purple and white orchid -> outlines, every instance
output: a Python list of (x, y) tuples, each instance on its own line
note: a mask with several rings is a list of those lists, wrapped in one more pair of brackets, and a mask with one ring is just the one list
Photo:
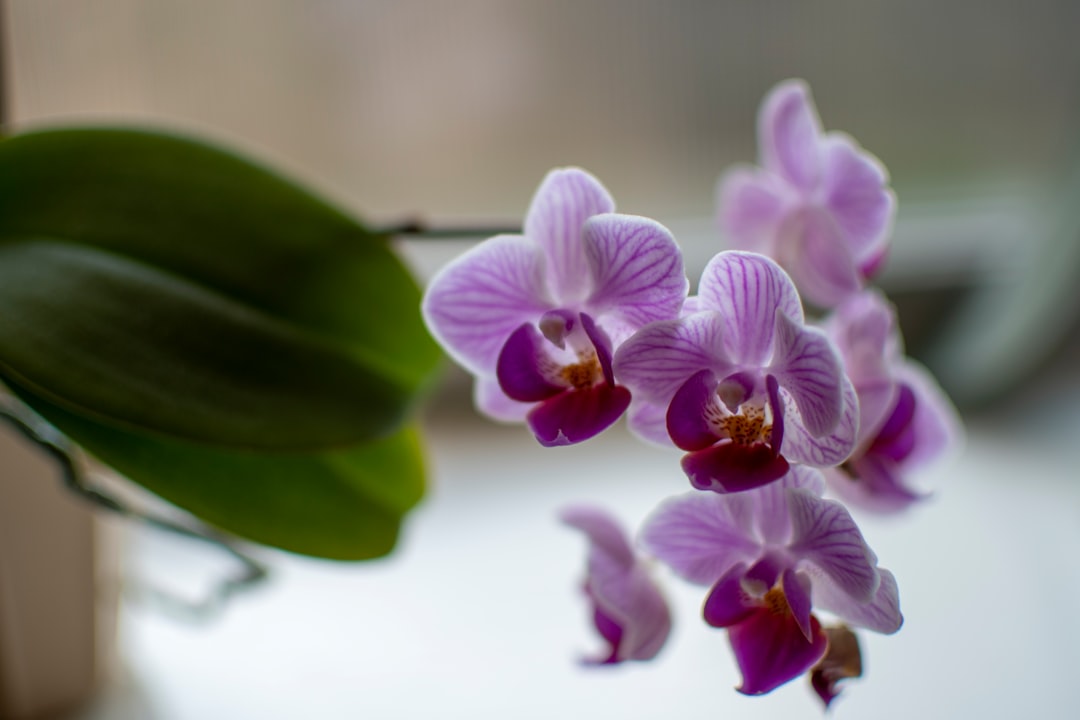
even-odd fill
[(860, 411), (860, 431), (856, 449), (843, 465), (825, 471), (830, 487), (844, 500), (854, 506), (873, 511), (887, 513), (905, 509), (926, 496), (909, 484), (914, 471), (942, 456), (958, 444), (961, 432), (957, 414), (951, 403), (926, 369), (903, 356), (902, 345), (893, 310), (878, 292), (866, 291), (848, 299), (826, 320), (824, 328), (836, 344), (858, 395)]
[(820, 330), (805, 325), (801, 302), (791, 279), (772, 259), (754, 253), (728, 251), (715, 256), (703, 272), (694, 313), (680, 319), (654, 323), (639, 331), (618, 350), (614, 361), (615, 372), (639, 399), (631, 420), (631, 429), (653, 439), (659, 413), (665, 411), (666, 429), (675, 445), (688, 452), (681, 463), (695, 488), (733, 493), (761, 486), (786, 474), (791, 462), (826, 468), (844, 462), (855, 445), (858, 417), (857, 396), (828, 337)]
[(680, 252), (671, 234), (661, 225), (643, 217), (614, 214), (614, 202), (599, 181), (581, 169), (569, 168), (550, 172), (534, 196), (524, 223), (524, 236), (499, 236), (489, 239), (444, 267), (433, 279), (423, 299), (422, 312), (431, 333), (451, 356), (477, 378), (475, 398), (480, 409), (493, 418), (510, 421), (526, 420), (539, 441), (546, 446), (576, 443), (594, 436), (615, 422), (630, 404), (630, 392), (616, 382), (611, 360), (614, 351), (629, 335), (650, 322), (677, 317), (689, 290)]
[(671, 619), (667, 603), (644, 564), (635, 554), (626, 535), (615, 520), (603, 511), (587, 507), (576, 507), (563, 510), (560, 517), (564, 523), (585, 533), (589, 541), (588, 570), (585, 591), (591, 602), (594, 626), (610, 647), (603, 657), (587, 660), (587, 664), (613, 664), (628, 660), (649, 660), (657, 655), (670, 633)]
[(806, 83), (792, 79), (776, 86), (763, 102), (757, 123), (762, 168), (739, 167), (726, 173), (719, 186), (719, 216), (722, 229), (734, 248), (759, 252), (774, 258), (789, 272), (806, 298), (818, 306), (831, 307), (862, 288), (864, 279), (873, 276), (884, 261), (896, 204), (884, 166), (846, 134), (824, 133)]
[(777, 482), (755, 490), (736, 494), (690, 493), (667, 500), (651, 515), (642, 532), (642, 542), (649, 552), (691, 583), (712, 586), (702, 610), (707, 624), (725, 629), (744, 679), (738, 691), (749, 695), (765, 694), (813, 668), (825, 657), (829, 641), (812, 609), (817, 608), (835, 614), (849, 624), (884, 633), (896, 632), (902, 623), (896, 583), (890, 571), (881, 569), (847, 510), (837, 502), (821, 498), (824, 482), (819, 471), (798, 466)]

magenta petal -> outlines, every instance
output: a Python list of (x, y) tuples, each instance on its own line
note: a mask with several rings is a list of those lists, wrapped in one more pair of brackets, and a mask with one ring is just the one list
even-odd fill
[(612, 346), (611, 341), (603, 329), (597, 326), (591, 316), (585, 313), (581, 313), (580, 318), (583, 328), (592, 344), (606, 382), (611, 385), (615, 384), (612, 365)]
[(867, 450), (867, 454), (883, 457), (897, 463), (901, 462), (913, 451), (917, 439), (913, 423), (916, 413), (916, 399), (913, 390), (907, 384), (900, 384), (897, 389), (894, 405)]
[(629, 405), (632, 396), (626, 388), (602, 383), (590, 388), (563, 392), (540, 403), (528, 414), (527, 423), (541, 444), (548, 447), (574, 444), (590, 439), (616, 422)]
[(780, 312), (775, 316), (776, 336), (775, 354), (769, 370), (791, 397), (798, 408), (802, 423), (813, 437), (821, 437), (835, 430), (840, 421), (843, 407), (842, 386), (843, 369), (833, 345), (822, 331), (797, 324)]
[(734, 567), (715, 583), (706, 599), (703, 609), (703, 615), (706, 622), (713, 627), (726, 628), (746, 620), (761, 604), (747, 595), (741, 584), (747, 568), (745, 564), (739, 564)]
[(810, 617), (811, 641), (807, 640), (791, 613), (774, 613), (767, 609), (759, 609), (744, 621), (728, 629), (729, 640), (744, 680), (738, 691), (747, 695), (760, 695), (770, 692), (806, 672), (824, 656), (827, 648), (827, 639), (816, 617)]
[(883, 165), (874, 157), (863, 150), (849, 137), (832, 133), (826, 137), (824, 145), (824, 172), (825, 204), (845, 234), (848, 246), (856, 257), (864, 257), (888, 235), (896, 208), (895, 196), (888, 188), (888, 175)]
[(522, 323), (534, 321), (552, 306), (547, 298), (542, 275), (543, 256), (536, 244), (518, 236), (499, 236), (487, 240), (443, 267), (432, 279), (422, 301), (422, 313), (430, 332), (452, 358), (476, 375), (494, 374), (497, 357), (508, 336)]
[[(823, 468), (839, 465), (849, 457), (854, 449), (858, 431), (859, 413), (858, 399), (850, 380), (842, 373), (841, 378), (842, 407), (840, 419), (835, 429), (827, 435), (815, 438), (807, 429), (801, 417), (797, 404), (792, 400), (786, 401), (785, 430), (783, 453), (792, 462)], [(781, 396), (785, 396), (786, 390), (781, 387)]]
[(784, 404), (780, 397), (778, 380), (772, 375), (766, 375), (766, 384), (769, 407), (771, 411), (773, 420), (769, 438), (769, 444), (774, 455), (779, 455), (782, 450), (785, 426), (785, 419)]
[(728, 442), (723, 442), (709, 448), (689, 453), (682, 458), (681, 466), (695, 488), (720, 493), (731, 493), (754, 489), (783, 477), (789, 470), (788, 461), (782, 456), (774, 455), (770, 447), (761, 442), (749, 446)]
[(673, 448), (673, 443), (667, 430), (666, 416), (667, 412), (666, 406), (645, 400), (635, 395), (627, 414), (628, 426), (632, 433), (644, 441), (666, 448)]
[(626, 215), (608, 214), (595, 216), (585, 223), (584, 232), (585, 253), (592, 279), (593, 289), (587, 301), (588, 311), (596, 315), (610, 311), (635, 331), (651, 322), (676, 318), (687, 295), (689, 284), (683, 268), (682, 254), (670, 232), (657, 222), (646, 218)]
[(898, 513), (926, 498), (926, 494), (909, 488), (904, 482), (903, 471), (893, 461), (873, 455), (865, 455), (850, 461), (842, 469), (831, 470), (828, 474), (831, 486), (841, 500), (851, 506), (867, 511), (884, 514)]
[(749, 168), (738, 168), (725, 174), (719, 185), (719, 217), (721, 228), (728, 240), (731, 248), (771, 254), (774, 237), (784, 213), (786, 191), (782, 182), (772, 174)]
[(707, 417), (713, 413), (718, 413), (719, 401), (716, 391), (718, 385), (716, 376), (711, 370), (705, 369), (694, 374), (681, 386), (672, 399), (666, 414), (667, 429), (670, 437), (677, 447), (689, 451), (701, 450), (711, 446), (722, 438), (713, 431)]
[(906, 361), (898, 368), (898, 379), (914, 390), (916, 398), (916, 411), (913, 423), (916, 440), (914, 447), (905, 459), (905, 469), (913, 468), (937, 459), (952, 449), (959, 447), (962, 443), (963, 430), (957, 410), (926, 368), (914, 362)]
[(554, 365), (545, 352), (543, 345), (547, 342), (530, 322), (522, 325), (510, 335), (499, 354), (496, 369), (500, 387), (509, 398), (521, 402), (535, 402), (547, 399), (565, 391), (567, 387), (551, 382), (545, 370)]
[(885, 634), (896, 633), (903, 626), (903, 617), (900, 611), (897, 583), (893, 574), (888, 570), (881, 568), (878, 572), (880, 579), (880, 584), (869, 602), (856, 602), (828, 578), (819, 578), (814, 581), (813, 598), (815, 606), (835, 614), (847, 623)]
[(525, 236), (543, 248), (548, 262), (548, 279), (560, 305), (568, 305), (584, 299), (589, 288), (588, 268), (582, 242), (582, 233), (585, 222), (591, 216), (614, 211), (614, 202), (608, 192), (595, 177), (577, 167), (550, 171), (532, 199), (524, 224)]
[(811, 99), (809, 89), (804, 81), (790, 80), (777, 85), (764, 100), (758, 122), (759, 144), (764, 168), (781, 175), (794, 185), (805, 191), (811, 191), (816, 188), (821, 178), (823, 159), (821, 146), (822, 136), (821, 124)]
[(763, 366), (769, 361), (773, 349), (775, 318), (778, 310), (796, 322), (803, 323), (803, 311), (796, 288), (787, 274), (772, 259), (753, 253), (727, 251), (719, 254), (710, 261), (703, 272), (699, 289), (699, 298), (703, 307), (719, 312), (724, 322), (722, 337), (726, 356), (736, 363), (748, 366)]
[(789, 490), (789, 506), (792, 522), (792, 540), (788, 549), (793, 555), (812, 565), (834, 582), (837, 588), (857, 603), (869, 601), (878, 588), (879, 576), (876, 570), (876, 558), (866, 543), (850, 514), (840, 503), (819, 498), (806, 490)]
[(808, 642), (813, 640), (811, 624), (811, 579), (804, 573), (785, 570), (782, 577), (782, 588), (791, 613)]

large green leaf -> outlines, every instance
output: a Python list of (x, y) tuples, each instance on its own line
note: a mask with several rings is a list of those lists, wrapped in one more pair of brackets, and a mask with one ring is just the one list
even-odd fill
[[(168, 435), (234, 446), (313, 447), (359, 441), (392, 430), (435, 364), (439, 354), (419, 320), (419, 289), (385, 242), (325, 203), (254, 165), (198, 143), (146, 132), (97, 129), (33, 132), (0, 142), (0, 251), (22, 264), (5, 270), (0, 306), (9, 334), (26, 333), (36, 341), (20, 349), (14, 335), (0, 341), (0, 365), (34, 393), (76, 411), (122, 426), (147, 427)], [(62, 245), (26, 245), (37, 236)]]
[(401, 422), (408, 395), (373, 363), (364, 364), (316, 336), (177, 277), (95, 248), (46, 241), (0, 244), (0, 352), (0, 373), (13, 379), (29, 391), (86, 416), (108, 422), (211, 443), (276, 449), (331, 447), (381, 435)]
[(362, 560), (384, 555), (394, 548), (401, 516), (418, 502), (423, 492), (424, 471), (417, 432), (408, 427), (387, 438), (331, 452), (300, 454), (271, 454), (208, 447), (113, 428), (87, 420), (16, 389), (32, 408), (67, 435), (79, 438), (83, 447), (103, 462), (162, 497), (218, 527), (248, 539), (293, 552), (338, 560)]

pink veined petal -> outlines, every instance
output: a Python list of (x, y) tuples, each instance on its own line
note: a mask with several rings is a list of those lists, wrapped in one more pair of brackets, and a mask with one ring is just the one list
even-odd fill
[(892, 382), (892, 368), (898, 359), (899, 347), (894, 311), (890, 303), (877, 290), (869, 289), (851, 296), (836, 308), (823, 324), (823, 328), (835, 344), (843, 360), (846, 372), (858, 390), (865, 383)]
[(613, 646), (611, 661), (651, 659), (659, 652), (670, 631), (671, 621), (667, 603), (642, 564), (636, 559), (624, 532), (610, 515), (600, 510), (585, 506), (565, 509), (560, 515), (563, 522), (584, 532), (589, 540), (587, 588), (596, 607), (597, 628)]
[(826, 211), (816, 208), (805, 208), (789, 214), (779, 232), (776, 253), (778, 261), (790, 274), (795, 284), (806, 299), (819, 307), (830, 308), (862, 289), (862, 278), (855, 265), (855, 258), (835, 220)]
[(876, 557), (867, 545), (849, 512), (840, 503), (819, 498), (804, 490), (796, 489), (787, 491), (792, 523), (792, 540), (788, 547), (789, 552), (818, 572), (827, 576), (841, 592), (857, 603), (869, 602), (879, 586), (879, 576), (876, 570)]
[(827, 639), (816, 617), (810, 616), (810, 633), (812, 641), (807, 640), (795, 619), (790, 613), (779, 614), (763, 608), (756, 611), (745, 620), (728, 629), (729, 641), (743, 677), (742, 685), (736, 689), (747, 696), (765, 694), (802, 675), (815, 665), (824, 655), (827, 649)]
[(729, 171), (723, 176), (718, 186), (719, 223), (730, 248), (772, 254), (775, 237), (787, 204), (787, 191), (782, 182), (771, 173), (748, 167), (741, 167)]
[(784, 571), (782, 575), (782, 588), (791, 613), (808, 642), (812, 642), (813, 638), (811, 626), (811, 580), (805, 573), (789, 570)]
[(503, 422), (524, 422), (528, 412), (533, 408), (533, 403), (525, 403), (516, 401), (510, 398), (502, 391), (497, 378), (479, 377), (475, 381), (473, 397), (475, 405), (480, 412), (495, 420)]
[(806, 83), (800, 80), (789, 80), (779, 84), (768, 94), (763, 102), (758, 121), (758, 133), (762, 165), (768, 170), (782, 176), (789, 182), (806, 193), (812, 191), (821, 183), (822, 169), (822, 131), (820, 122)]
[(825, 488), (825, 481), (820, 471), (804, 466), (792, 466), (783, 477), (760, 488), (748, 492), (747, 497), (751, 502), (751, 510), (755, 535), (764, 545), (785, 546), (791, 541), (792, 529), (787, 489), (803, 489), (816, 496), (821, 496)]
[(539, 442), (547, 447), (575, 444), (590, 439), (609, 427), (619, 419), (629, 406), (631, 397), (630, 391), (623, 387), (600, 383), (590, 388), (569, 390), (538, 403), (528, 414), (527, 423)]
[(422, 314), (430, 332), (454, 360), (476, 375), (493, 375), (498, 354), (509, 335), (524, 322), (532, 322), (550, 308), (542, 278), (543, 259), (539, 247), (521, 236), (497, 236), (482, 243), (446, 265), (432, 279), (422, 301)]
[(611, 196), (595, 177), (577, 167), (552, 170), (545, 178), (533, 198), (524, 223), (525, 236), (539, 245), (545, 253), (548, 263), (548, 282), (560, 306), (571, 305), (585, 298), (589, 290), (588, 270), (582, 243), (582, 233), (585, 222), (591, 216), (614, 211), (615, 206)]
[(650, 324), (622, 344), (616, 352), (614, 360), (614, 373), (618, 381), (628, 386), (635, 395), (666, 406), (680, 386), (695, 373), (704, 369), (711, 369), (721, 376), (726, 376), (733, 365), (725, 353), (722, 335), (724, 322), (718, 313), (704, 312), (681, 319)]
[(627, 414), (628, 427), (636, 436), (645, 441), (661, 447), (670, 448), (675, 447), (668, 433), (666, 419), (667, 409), (665, 405), (648, 401), (634, 396)]
[(827, 435), (820, 437), (814, 437), (805, 426), (797, 405), (782, 387), (780, 396), (785, 397), (785, 434), (783, 446), (783, 453), (790, 462), (804, 464), (819, 468), (833, 467), (842, 463), (849, 457), (854, 449), (858, 433), (859, 413), (858, 400), (852, 383), (845, 375), (841, 375), (841, 386), (842, 408), (839, 421), (835, 429)]
[(877, 158), (861, 149), (849, 136), (831, 132), (824, 140), (824, 177), (825, 205), (843, 231), (852, 254), (861, 261), (873, 252), (880, 252), (882, 243), (888, 239), (896, 209), (895, 195), (888, 187), (888, 173)]
[(928, 496), (906, 486), (900, 466), (888, 459), (871, 454), (851, 460), (844, 466), (849, 472), (839, 468), (826, 471), (829, 482), (837, 497), (848, 505), (866, 511), (883, 514), (895, 514), (903, 511)]
[(798, 325), (778, 311), (775, 318), (776, 336), (774, 356), (769, 369), (796, 404), (802, 421), (808, 432), (815, 438), (831, 433), (840, 422), (843, 407), (842, 388), (843, 370), (835, 349), (822, 330)]
[(682, 255), (671, 233), (660, 224), (646, 218), (626, 215), (608, 214), (591, 217), (584, 225), (584, 246), (593, 288), (586, 305), (591, 314), (613, 313), (635, 330), (651, 322), (676, 318), (687, 296), (689, 285), (683, 266)]
[(680, 318), (695, 314), (703, 310), (700, 306), (699, 298), (695, 295), (686, 298), (679, 315)]
[(897, 632), (903, 624), (903, 617), (900, 610), (897, 584), (894, 576), (889, 570), (877, 568), (880, 583), (869, 602), (856, 602), (835, 583), (831, 579), (822, 577), (814, 579), (812, 589), (813, 604), (817, 607), (835, 614), (846, 623), (884, 634), (891, 634)]
[(669, 566), (677, 574), (692, 583), (710, 586), (738, 564), (754, 562), (762, 549), (753, 532), (750, 499), (738, 496), (722, 496), (711, 493), (692, 492), (665, 500), (647, 520), (641, 532), (641, 543), (649, 553)]
[(720, 338), (726, 351), (725, 356), (735, 363), (747, 366), (765, 366), (773, 351), (775, 316), (778, 309), (794, 321), (803, 323), (803, 310), (795, 287), (788, 275), (772, 260), (760, 254), (735, 251), (726, 251), (715, 256), (706, 266), (699, 287), (699, 296), (702, 307), (719, 312), (724, 324)]

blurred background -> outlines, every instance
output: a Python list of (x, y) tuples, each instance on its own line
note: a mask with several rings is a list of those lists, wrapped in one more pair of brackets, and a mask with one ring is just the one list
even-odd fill
[[(12, 129), (87, 123), (152, 125), (198, 135), (255, 156), (375, 224), (420, 216), (435, 223), (518, 224), (542, 175), (555, 165), (581, 165), (604, 181), (622, 210), (668, 224), (685, 248), (691, 281), (723, 243), (713, 223), (715, 182), (726, 166), (756, 160), (755, 116), (760, 99), (778, 80), (801, 76), (811, 85), (825, 128), (847, 131), (888, 166), (899, 201), (894, 251), (881, 284), (897, 303), (909, 350), (932, 368), (966, 415), (969, 438), (964, 452), (930, 471), (924, 481), (940, 493), (899, 522), (868, 521), (864, 533), (899, 581), (908, 626), (893, 638), (864, 638), (869, 674), (838, 701), (839, 717), (1068, 717), (1079, 702), (1080, 622), (1068, 606), (1080, 590), (1080, 390), (1078, 329), (1080, 264), (1080, 4), (1069, 0), (979, 0), (692, 2), (429, 0), (8, 0), (3, 3), (5, 114)], [(523, 429), (496, 427), (473, 415), (466, 378), (451, 369), (428, 411), (432, 489), (391, 560), (349, 567), (268, 554), (276, 573), (270, 586), (237, 601), (214, 623), (191, 625), (132, 601), (120, 606), (118, 663), (97, 703), (66, 718), (584, 717), (598, 713), (628, 717), (814, 717), (818, 712), (808, 689), (795, 682), (766, 699), (742, 699), (725, 639), (696, 620), (701, 590), (669, 583), (681, 620), (665, 654), (653, 665), (586, 673), (574, 661), (593, 644), (578, 587), (583, 567), (582, 543), (553, 520), (556, 508), (574, 501), (604, 502), (634, 528), (659, 498), (685, 489), (673, 456), (634, 444), (620, 426), (586, 447), (542, 452)], [(134, 532), (125, 545), (125, 573), (154, 573), (201, 559)], [(409, 241), (400, 247), (422, 280), (468, 246), (466, 241)]]

